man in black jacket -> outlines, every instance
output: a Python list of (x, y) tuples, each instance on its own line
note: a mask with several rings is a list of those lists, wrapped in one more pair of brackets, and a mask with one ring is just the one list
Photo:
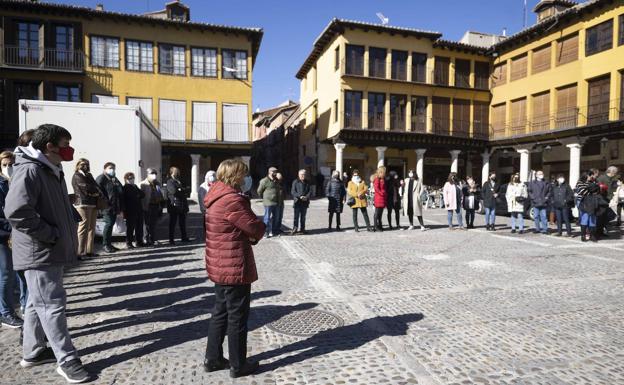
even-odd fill
[(298, 179), (292, 182), (291, 195), (293, 197), (294, 217), (294, 224), (291, 233), (293, 235), (297, 233), (299, 228), (301, 234), (306, 234), (305, 225), (306, 215), (310, 202), (309, 202), (311, 193), (309, 184), (306, 180), (306, 169), (301, 169), (298, 174)]
[(544, 174), (542, 170), (538, 170), (536, 173), (536, 179), (528, 183), (528, 193), (533, 211), (534, 216), (535, 230), (536, 233), (548, 234), (547, 208), (549, 207), (552, 199), (552, 185), (544, 180)]
[(486, 230), (491, 231), (495, 231), (496, 208), (496, 204), (499, 194), (500, 188), (500, 184), (496, 182), (496, 172), (492, 171), (489, 175), (489, 179), (483, 184), (482, 193), (483, 203), (485, 214)]
[(125, 208), (123, 213), (126, 221), (126, 245), (129, 250), (134, 248), (133, 242), (136, 242), (137, 247), (141, 247), (144, 246), (143, 239), (143, 228), (144, 220), (142, 204), (142, 200), (146, 194), (135, 184), (135, 176), (133, 172), (129, 172), (124, 175), (125, 183), (123, 187), (124, 205)]
[(169, 239), (170, 245), (175, 245), (174, 239), (176, 222), (179, 220), (179, 224), (182, 242), (189, 242), (186, 230), (186, 216), (189, 211), (187, 196), (189, 192), (189, 188), (183, 186), (180, 180), (180, 170), (176, 167), (170, 167), (170, 177), (168, 180), (166, 185), (168, 201), (169, 225)]
[(112, 229), (118, 215), (124, 210), (123, 203), (123, 188), (120, 182), (116, 177), (116, 168), (115, 164), (111, 162), (107, 162), (104, 166), (104, 170), (102, 174), (97, 177), (96, 181), (108, 202), (109, 208), (104, 213), (104, 217), (105, 225), (103, 231), (103, 239), (104, 249), (108, 254), (120, 250), (112, 245)]
[(565, 178), (563, 174), (558, 174), (557, 179), (553, 188), (553, 205), (555, 212), (557, 224), (557, 232), (553, 235), (561, 237), (562, 233), (563, 223), (566, 227), (566, 235), (571, 238), (572, 234), (570, 216), (570, 209), (574, 203), (574, 195), (572, 189), (569, 184), (566, 183)]

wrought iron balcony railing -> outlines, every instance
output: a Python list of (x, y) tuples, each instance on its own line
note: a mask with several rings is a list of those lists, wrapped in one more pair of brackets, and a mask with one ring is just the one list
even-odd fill
[(2, 66), (13, 67), (20, 67), (34, 69), (63, 71), (66, 72), (81, 72), (84, 70), (85, 56), (82, 50), (73, 50), (50, 48), (30, 48), (15, 46), (2, 46), (0, 62)]

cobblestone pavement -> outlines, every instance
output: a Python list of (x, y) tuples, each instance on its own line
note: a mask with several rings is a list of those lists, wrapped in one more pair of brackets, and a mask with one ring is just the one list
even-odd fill
[[(624, 384), (624, 241), (619, 234), (599, 244), (583, 244), (579, 240), (528, 234), (513, 237), (503, 225), (508, 219), (499, 217), (500, 229), (494, 233), (481, 230), (448, 231), (445, 211), (428, 209), (424, 214), (431, 231), (386, 231), (382, 233), (353, 232), (350, 211), (342, 215), (346, 232), (326, 232), (326, 203), (315, 200), (308, 214), (309, 236), (282, 236), (263, 241), (255, 248), (260, 280), (254, 284), (248, 355), (263, 362), (261, 374), (233, 381), (226, 371), (207, 374), (201, 369), (210, 309), (213, 298), (212, 285), (206, 280), (201, 244), (133, 251), (96, 257), (67, 272), (69, 324), (74, 341), (89, 369), (100, 374), (96, 384), (581, 384)], [(19, 332), (0, 328), (0, 384), (62, 384), (52, 364), (26, 370), (20, 368)], [(190, 228), (199, 235), (201, 225), (195, 213)], [(287, 205), (284, 224), (291, 224), (292, 210)], [(263, 209), (255, 202), (258, 213)]]

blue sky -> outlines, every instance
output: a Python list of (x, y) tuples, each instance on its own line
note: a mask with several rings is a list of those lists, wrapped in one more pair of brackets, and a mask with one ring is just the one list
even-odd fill
[[(290, 0), (228, 0), (224, 1), (204, 0), (182, 0), (191, 10), (192, 21), (252, 27), (263, 27), (264, 36), (254, 71), (253, 98), (253, 108), (269, 108), (287, 99), (299, 100), (299, 84), (295, 74), (311, 50), (312, 43), (333, 17), (378, 23), (377, 12), (381, 12), (390, 19), (390, 25), (432, 30), (443, 33), (445, 39), (458, 40), (466, 30), (499, 33), (506, 27), (509, 35), (522, 29), (524, 0), (316, 0), (312, 1)], [(94, 7), (98, 3), (103, 3), (106, 10), (120, 11), (130, 13), (140, 13), (162, 9), (167, 0), (54, 0), (53, 2)], [(535, 22), (535, 15), (530, 11), (539, 0), (528, 0), (528, 26)]]

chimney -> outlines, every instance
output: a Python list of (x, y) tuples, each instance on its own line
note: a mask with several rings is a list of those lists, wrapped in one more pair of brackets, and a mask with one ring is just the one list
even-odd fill
[(505, 28), (507, 27), (503, 28), (502, 32), (502, 36), (505, 37), (507, 36), (507, 28)]
[(100, 3), (99, 2), (96, 6), (96, 11), (104, 11), (104, 5)]
[(537, 13), (537, 22), (540, 22), (545, 19), (549, 17), (553, 16), (579, 4), (574, 1), (568, 0), (542, 0), (534, 7), (533, 12)]

